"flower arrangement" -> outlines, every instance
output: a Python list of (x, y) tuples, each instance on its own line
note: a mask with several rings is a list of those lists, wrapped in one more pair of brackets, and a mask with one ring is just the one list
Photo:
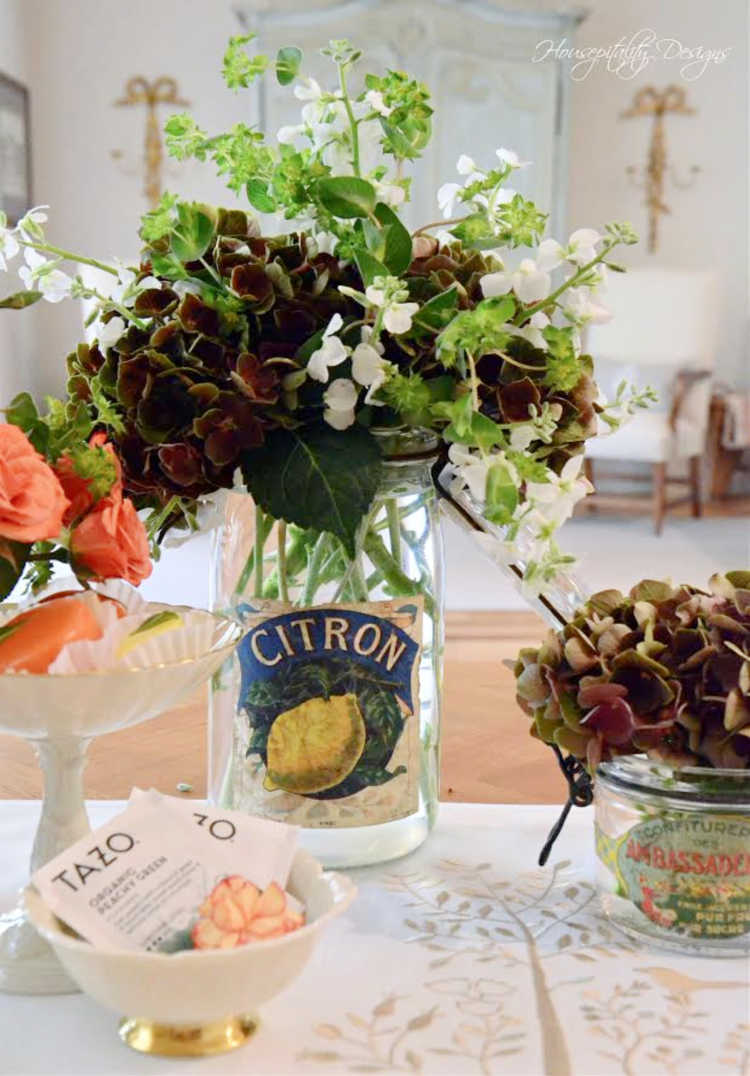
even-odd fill
[(550, 633), (541, 648), (521, 650), (515, 669), (518, 702), (533, 720), (532, 735), (586, 763), (592, 776), (600, 760), (639, 752), (675, 767), (749, 768), (750, 760), (750, 571), (732, 571), (711, 578), (708, 591), (651, 580), (640, 581), (627, 596), (614, 589), (594, 594), (564, 630)]
[(11, 422), (0, 424), (0, 599), (7, 596), (25, 572), (30, 589), (38, 592), (50, 579), (55, 563), (69, 563), (79, 582), (120, 578), (136, 586), (151, 573), (151, 562), (146, 531), (132, 501), (124, 495), (120, 460), (104, 432), (92, 432), (93, 424), (84, 405), (73, 408), (68, 415), (62, 402), (49, 399), (49, 414), (41, 417), (29, 395), (23, 393), (6, 412)]
[[(607, 270), (623, 271), (613, 259), (614, 248), (637, 241), (629, 224), (609, 224), (603, 233), (580, 228), (564, 244), (543, 236), (547, 216), (512, 188), (513, 175), (527, 164), (503, 148), (490, 168), (461, 155), (458, 182), (445, 184), (437, 194), (444, 218), (409, 233), (399, 214), (409, 195), (408, 171), (430, 139), (432, 111), (426, 87), (399, 71), (364, 75), (358, 93), (349, 87), (361, 54), (346, 41), (333, 41), (323, 50), (337, 74), (337, 88), (325, 91), (313, 78), (297, 81), (293, 93), (303, 104), (300, 125), (280, 129), (275, 145), (244, 123), (210, 136), (187, 113), (171, 117), (166, 125), (168, 151), (179, 159), (212, 160), (235, 194), (245, 194), (253, 210), (282, 220), (279, 234), (265, 234), (257, 218), (243, 211), (217, 209), (167, 196), (142, 220), (143, 255), (138, 267), (111, 265), (55, 246), (45, 237), (43, 208), (32, 210), (12, 229), (0, 218), (0, 268), (22, 253), (21, 277), (26, 287), (0, 304), (13, 309), (66, 297), (94, 299), (93, 343), (80, 345), (69, 358), (71, 407), (82, 405), (115, 447), (122, 462), (124, 487), (150, 514), (153, 534), (194, 519), (198, 499), (232, 485), (238, 468), (258, 507), (260, 536), (270, 519), (322, 536), (353, 560), (368, 537), (363, 523), (378, 486), (382, 457), (373, 428), (425, 428), (438, 434), (459, 486), (469, 491), (488, 520), (503, 527), (511, 549), (522, 531), (532, 543), (526, 578), (540, 588), (568, 560), (555, 545), (554, 532), (590, 488), (579, 472), (584, 444), (602, 422), (613, 427), (652, 396), (621, 386), (611, 406), (604, 407), (593, 377), (592, 358), (581, 351), (581, 328), (608, 316), (600, 298)], [(250, 35), (231, 39), (222, 67), (226, 84), (237, 91), (272, 69), (285, 87), (297, 80), (303, 58), (298, 48), (281, 48), (275, 62), (249, 52)], [(65, 260), (95, 266), (111, 275), (112, 287), (105, 293), (59, 268)]]

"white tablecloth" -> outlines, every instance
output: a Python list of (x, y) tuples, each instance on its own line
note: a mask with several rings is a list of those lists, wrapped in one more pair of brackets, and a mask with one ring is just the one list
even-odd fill
[[(257, 1074), (420, 1073), (555, 1076), (673, 1076), (750, 1075), (750, 970), (745, 960), (699, 959), (636, 946), (611, 929), (600, 913), (593, 889), (592, 815), (575, 810), (546, 870), (535, 868), (536, 854), (557, 811), (548, 807), (445, 805), (434, 834), (418, 853), (389, 865), (353, 872), (361, 892), (348, 914), (332, 926), (308, 967), (288, 991), (264, 1007), (257, 1035), (236, 1052), (209, 1059), (177, 1061), (136, 1055), (117, 1040), (115, 1016), (81, 995), (46, 997), (0, 996), (0, 1072), (4, 1074), (95, 1074), (216, 1073)], [(38, 803), (0, 802), (3, 871), (0, 880), (0, 906), (7, 907), (24, 877)], [(91, 824), (100, 825), (116, 805), (97, 803), (90, 807)]]

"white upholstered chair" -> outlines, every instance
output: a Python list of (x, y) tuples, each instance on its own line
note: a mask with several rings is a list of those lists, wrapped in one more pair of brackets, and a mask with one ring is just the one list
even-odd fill
[[(701, 461), (705, 451), (711, 392), (711, 377), (715, 363), (718, 316), (718, 281), (713, 273), (663, 269), (640, 269), (610, 276), (604, 301), (615, 317), (605, 324), (589, 327), (585, 346), (594, 359), (597, 380), (609, 398), (623, 378), (640, 385), (652, 384), (659, 394), (659, 402), (638, 413), (616, 433), (591, 439), (586, 446), (586, 473), (594, 485), (604, 477), (643, 480), (643, 467), (639, 475), (620, 471), (606, 476), (598, 469), (601, 461), (624, 461), (651, 465), (653, 492), (648, 504), (652, 508), (656, 533), (660, 534), (666, 509), (690, 499), (694, 516), (701, 515)], [(591, 510), (606, 506), (631, 509), (644, 505), (643, 499), (595, 493), (589, 500)], [(689, 485), (689, 496), (667, 502), (667, 483)], [(682, 474), (673, 473), (678, 466)]]

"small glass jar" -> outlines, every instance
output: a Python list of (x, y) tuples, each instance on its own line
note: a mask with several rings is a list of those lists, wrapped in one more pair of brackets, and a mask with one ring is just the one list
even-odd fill
[(710, 956), (746, 956), (750, 948), (750, 770), (722, 770), (690, 767), (678, 770), (637, 755), (600, 763), (595, 788), (595, 818), (598, 886), (607, 917), (630, 935), (681, 951)]

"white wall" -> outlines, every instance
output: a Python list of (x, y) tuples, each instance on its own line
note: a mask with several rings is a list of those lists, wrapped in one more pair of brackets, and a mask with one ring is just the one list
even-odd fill
[[(576, 46), (608, 46), (648, 28), (660, 38), (676, 38), (689, 48), (732, 49), (725, 62), (712, 65), (695, 81), (683, 81), (679, 62), (656, 59), (632, 80), (621, 79), (600, 64), (584, 81), (573, 82), (571, 98), (572, 120), (570, 159), (569, 216), (571, 227), (602, 224), (611, 219), (631, 220), (643, 240), (622, 259), (630, 265), (659, 265), (692, 268), (714, 267), (722, 276), (723, 313), (716, 377), (750, 386), (747, 345), (748, 311), (748, 0), (716, 0), (711, 4), (696, 0), (587, 0), (592, 12), (579, 28)], [(695, 163), (703, 169), (690, 189), (681, 190), (668, 178), (664, 198), (673, 212), (660, 218), (660, 244), (655, 255), (646, 250), (647, 220), (642, 191), (635, 189), (625, 172), (627, 165), (644, 165), (652, 121), (645, 118), (619, 119), (620, 112), (628, 108), (637, 89), (650, 84), (662, 89), (672, 82), (685, 88), (695, 116), (666, 116), (667, 153), (681, 180)]]
[[(35, 385), (33, 358), (35, 337), (33, 317), (24, 317), (24, 312), (0, 310), (0, 406), (8, 402), (17, 392)], [(26, 27), (23, 11), (24, 0), (0, 0), (0, 71), (20, 82), (28, 85), (29, 73)], [(0, 297), (19, 289), (21, 285), (14, 273), (9, 279), (0, 273)]]

